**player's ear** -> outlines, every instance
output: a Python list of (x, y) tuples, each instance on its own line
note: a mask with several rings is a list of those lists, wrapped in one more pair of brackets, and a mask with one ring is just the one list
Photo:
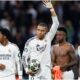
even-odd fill
[(7, 39), (6, 35), (5, 37), (4, 35), (4, 39)]
[(50, 31), (49, 30), (47, 26), (46, 28), (46, 32)]

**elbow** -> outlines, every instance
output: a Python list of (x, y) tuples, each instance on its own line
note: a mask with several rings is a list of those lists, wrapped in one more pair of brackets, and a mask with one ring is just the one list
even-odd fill
[(56, 22), (58, 23), (56, 23), (59, 28), (59, 21)]
[(53, 24), (54, 24), (58, 27), (59, 26), (59, 22), (57, 16), (52, 18), (53, 22)]
[(57, 20), (54, 22), (52, 23), (55, 24), (55, 25), (58, 29), (59, 25), (59, 21)]
[(57, 27), (59, 27), (59, 21), (57, 17), (56, 22)]
[(57, 22), (55, 24), (58, 29), (59, 26), (59, 21), (55, 21)]
[(59, 21), (57, 17), (56, 22), (56, 24), (59, 28)]

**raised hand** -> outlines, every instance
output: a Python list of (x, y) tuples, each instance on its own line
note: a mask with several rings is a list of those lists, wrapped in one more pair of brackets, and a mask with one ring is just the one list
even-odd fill
[(52, 9), (53, 7), (53, 6), (50, 0), (42, 0), (43, 3), (47, 8)]

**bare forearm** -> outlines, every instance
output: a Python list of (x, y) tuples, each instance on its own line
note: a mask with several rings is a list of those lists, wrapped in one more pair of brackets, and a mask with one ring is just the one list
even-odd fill
[(63, 68), (67, 68), (66, 69), (71, 67), (77, 64), (77, 61), (72, 61), (71, 63), (60, 66)]

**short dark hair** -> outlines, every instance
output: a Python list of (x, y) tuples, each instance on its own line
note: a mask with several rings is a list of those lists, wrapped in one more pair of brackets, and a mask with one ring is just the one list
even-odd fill
[(63, 31), (67, 36), (67, 32), (65, 28), (64, 27), (60, 27), (59, 26), (58, 31)]
[(40, 26), (47, 27), (48, 28), (47, 24), (42, 22), (41, 22), (37, 25)]
[(0, 28), (0, 32), (5, 36), (6, 36), (8, 40), (11, 40), (11, 34), (9, 30), (8, 29)]

